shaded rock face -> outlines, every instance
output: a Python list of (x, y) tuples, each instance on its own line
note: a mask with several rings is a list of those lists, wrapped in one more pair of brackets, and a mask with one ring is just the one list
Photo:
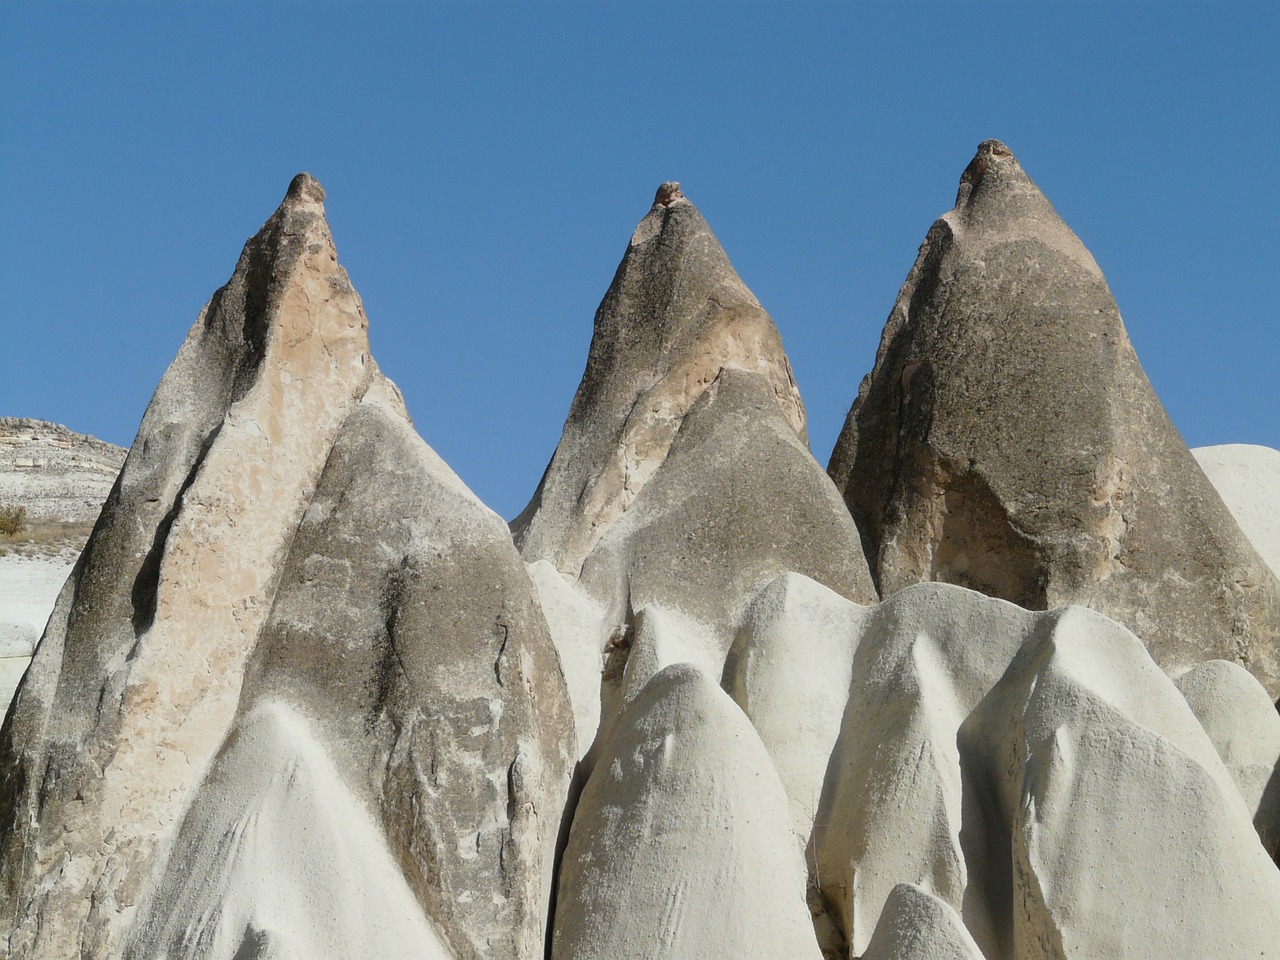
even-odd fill
[(96, 519), (128, 452), (119, 447), (46, 421), (0, 416), (0, 504), (25, 506), (29, 518), (91, 524)]
[(1185, 668), (1212, 656), (1238, 661), (1264, 682), (1273, 697), (1280, 692), (1280, 602), (1276, 580), (1243, 535), (1172, 426), (1139, 365), (1099, 267), (1002, 143), (987, 140), (963, 174), (955, 208), (932, 226), (886, 324), (873, 370), (863, 381), (828, 468), (859, 525), (877, 585), (884, 596), (920, 580), (943, 580), (1038, 610), (1070, 602), (1088, 603), (1133, 628), (1167, 669)]
[[(569, 760), (558, 733), (568, 722), (567, 695), (527, 578), (505, 529), (413, 434), (397, 392), (369, 358), (364, 308), (336, 259), (317, 182), (302, 174), (199, 318), (152, 400), (118, 481), (59, 601), (0, 736), (0, 824), (4, 908), (10, 957), (118, 957), (135, 928), (131, 956), (157, 956), (178, 945), (163, 932), (182, 927), (183, 892), (162, 877), (183, 869), (172, 857), (222, 841), (216, 820), (187, 817), (177, 848), (173, 831), (184, 810), (218, 810), (201, 779), (259, 702), (282, 702), (308, 719), (355, 801), (377, 812), (405, 882), (457, 956), (479, 956), (471, 936), (494, 940), (492, 956), (540, 956), (551, 856)], [(186, 955), (220, 957), (209, 941)], [(494, 854), (471, 864), (474, 849)]]

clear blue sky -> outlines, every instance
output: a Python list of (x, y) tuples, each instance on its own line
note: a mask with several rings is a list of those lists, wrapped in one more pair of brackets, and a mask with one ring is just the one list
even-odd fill
[(1148, 376), (1190, 445), (1245, 441), (1280, 447), (1280, 319), (1277, 302), (1280, 147), (1280, 5), (1221, 3), (689, 3), (683, 4), (23, 3), (0, 4), (0, 335), (0, 414), (42, 417), (127, 445), (156, 383), (206, 299), (229, 276), (243, 243), (278, 204), (293, 173), (307, 169), (322, 181), (340, 257), (367, 304), (374, 357), (402, 388), (420, 433), (491, 507), (509, 518), (523, 507), (550, 456), (584, 365), (594, 310), (658, 182), (677, 178), (717, 232), (736, 267), (779, 325), (808, 409), (813, 453), (824, 465), (898, 288), (931, 221), (951, 206), (958, 178), (980, 139), (1003, 138), (1103, 266)]

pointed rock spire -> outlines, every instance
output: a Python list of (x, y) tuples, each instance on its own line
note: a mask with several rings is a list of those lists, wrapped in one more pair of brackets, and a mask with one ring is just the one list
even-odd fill
[(737, 367), (763, 376), (782, 416), (798, 436), (805, 437), (805, 414), (777, 329), (749, 289), (742, 283), (703, 217), (673, 181), (659, 186), (652, 208), (638, 226), (596, 315), (586, 369), (569, 411), (561, 441), (530, 504), (512, 526), (526, 560), (549, 559), (563, 572), (577, 577), (586, 556), (661, 465), (686, 413), (725, 367)]
[[(705, 652), (713, 673), (724, 663), (741, 614), (759, 589), (787, 570), (799, 572), (850, 599), (869, 603), (875, 596), (856, 528), (831, 481), (808, 453), (803, 410), (775, 325), (737, 275), (701, 215), (674, 183), (666, 183), (637, 229), (598, 312), (586, 369), (553, 458), (529, 507), (512, 525), (526, 562), (549, 561), (602, 611), (592, 660), (601, 684), (585, 683), (589, 696), (601, 696), (601, 708), (580, 704), (577, 713), (609, 727), (637, 610), (655, 606), (698, 621), (714, 636)], [(580, 661), (581, 631), (551, 623), (566, 662)], [(579, 730), (580, 750), (598, 733)]]
[[(212, 920), (206, 911), (247, 907), (225, 883), (188, 884), (183, 851), (222, 864), (227, 797), (253, 800), (257, 781), (225, 782), (235, 745), (261, 732), (246, 715), (283, 708), (315, 721), (316, 739), (358, 804), (374, 813), (403, 877), (388, 878), (389, 890), (407, 887), (423, 916), (404, 918), (407, 931), (431, 921), (458, 960), (542, 956), (556, 835), (569, 777), (569, 704), (550, 639), (505, 523), (480, 503), (411, 429), (400, 394), (369, 357), (364, 307), (337, 261), (317, 182), (301, 174), (200, 316), (152, 399), (122, 472), (48, 626), (0, 736), (0, 910), (12, 959), (151, 957)], [(317, 848), (281, 828), (281, 849), (229, 858), (232, 873), (298, 868)], [(226, 956), (285, 949), (297, 931), (218, 930)], [(288, 913), (322, 910), (332, 887), (289, 901)], [(257, 875), (243, 883), (271, 887), (272, 876)], [(317, 927), (335, 925), (331, 916), (311, 916)], [(298, 766), (285, 748), (280, 769)], [(334, 934), (349, 945), (357, 927)]]
[(885, 596), (917, 580), (945, 580), (1038, 610), (1069, 602), (1088, 603), (1136, 631), (1167, 670), (1219, 656), (1245, 665), (1276, 695), (1280, 691), (1280, 588), (1203, 475), (1161, 406), (1134, 354), (1112, 295), (1094, 260), (1002, 142), (984, 141), (962, 177), (955, 207), (932, 226), (886, 323), (873, 370), (863, 381), (828, 467), (861, 529), (877, 585)]

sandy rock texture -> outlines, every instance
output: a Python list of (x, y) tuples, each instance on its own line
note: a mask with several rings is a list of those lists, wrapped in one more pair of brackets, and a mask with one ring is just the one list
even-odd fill
[(561, 872), (552, 957), (556, 960), (601, 960), (623, 956), (661, 960), (711, 960), (718, 957), (820, 958), (804, 899), (804, 866), (787, 828), (786, 797), (778, 777), (750, 723), (716, 683), (691, 664), (676, 664), (657, 673), (628, 706), (580, 801)]
[[(155, 393), (117, 483), (55, 610), (0, 735), (0, 903), (11, 957), (119, 957), (127, 944), (133, 956), (222, 956), (248, 942), (236, 932), (191, 945), (168, 934), (198, 920), (181, 914), (182, 903), (208, 904), (205, 892), (189, 900), (175, 849), (218, 859), (220, 801), (201, 804), (203, 778), (259, 700), (279, 701), (308, 718), (357, 802), (377, 812), (403, 881), (458, 956), (475, 956), (474, 936), (503, 944), (492, 956), (541, 956), (552, 857), (569, 758), (558, 738), (569, 717), (568, 697), (527, 577), (502, 522), (479, 504), (412, 432), (397, 392), (369, 357), (365, 310), (337, 260), (318, 182), (300, 174), (275, 214), (247, 244), (231, 279), (207, 304)], [(485, 922), (460, 920), (471, 909)]]
[(915, 885), (903, 882), (892, 889), (862, 960), (985, 960), (956, 913), (943, 901)]
[(1259, 554), (1268, 564), (1275, 575), (1280, 577), (1280, 450), (1249, 444), (1227, 444), (1218, 446), (1195, 448), (1191, 452)]
[(72, 431), (60, 425), (35, 419), (0, 417), (0, 503), (25, 506), (30, 518), (85, 523), (94, 522), (113, 485), (127, 454), (123, 448)]
[[(876, 598), (856, 529), (833, 484), (807, 451), (804, 412), (777, 329), (736, 273), (705, 220), (674, 183), (660, 186), (654, 204), (637, 228), (597, 313), (586, 367), (555, 453), (531, 502), (511, 526), (526, 563), (547, 563), (585, 598), (575, 606), (599, 608), (594, 630), (603, 724), (620, 701), (618, 683), (635, 637), (636, 612), (650, 607), (698, 621), (712, 638), (705, 667), (717, 677), (744, 611), (758, 589), (789, 569), (800, 572), (844, 596), (865, 602)], [(580, 751), (586, 754), (598, 731), (579, 730)], [(552, 612), (552, 634), (568, 635)], [(568, 609), (550, 596), (545, 608)], [(562, 660), (575, 661), (580, 654), (562, 651)]]
[(1280, 586), (1200, 470), (1154, 394), (1128, 339), (1113, 297), (1096, 263), (1003, 144), (986, 140), (963, 174), (955, 208), (933, 224), (886, 323), (873, 370), (863, 381), (828, 466), (862, 532), (877, 585), (884, 596), (921, 580), (944, 580), (1038, 610), (1078, 601), (1105, 612), (1138, 633), (1166, 669), (1182, 669), (1213, 657), (1238, 661), (1262, 681), (1273, 697), (1280, 694)]

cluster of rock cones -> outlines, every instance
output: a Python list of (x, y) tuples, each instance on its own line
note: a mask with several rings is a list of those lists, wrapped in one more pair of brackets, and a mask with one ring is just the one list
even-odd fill
[(803, 406), (777, 331), (678, 184), (665, 184), (635, 233), (597, 315), (587, 366), (555, 454), (529, 506), (508, 530), (416, 435), (397, 390), (370, 358), (364, 309), (337, 259), (316, 181), (301, 174), (194, 325), (148, 408), (131, 451), (6, 718), (0, 743), (0, 940), (13, 960), (358, 960), (603, 960), (617, 958), (1059, 958), (1280, 957), (1280, 713), (1280, 587), (1190, 455), (1143, 375), (1099, 268), (1002, 143), (987, 141), (964, 173), (956, 206), (933, 225), (897, 301), (826, 472), (808, 452)]

